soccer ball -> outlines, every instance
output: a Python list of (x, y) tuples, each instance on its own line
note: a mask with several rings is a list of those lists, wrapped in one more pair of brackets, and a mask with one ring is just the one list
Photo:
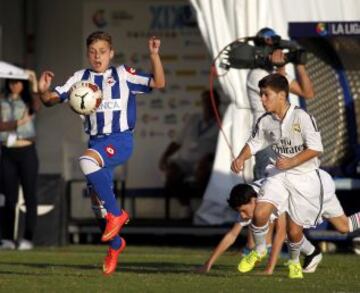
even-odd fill
[(69, 104), (72, 110), (79, 114), (85, 115), (89, 115), (95, 112), (101, 103), (102, 99), (102, 93), (98, 86), (92, 82), (86, 81), (80, 81), (73, 84), (69, 92)]

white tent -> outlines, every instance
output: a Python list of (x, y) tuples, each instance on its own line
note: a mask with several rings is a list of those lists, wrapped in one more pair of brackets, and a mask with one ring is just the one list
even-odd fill
[(18, 67), (6, 62), (0, 61), (0, 78), (20, 79), (24, 79), (24, 80), (29, 78), (29, 76), (24, 69)]
[[(237, 38), (255, 35), (258, 30), (264, 27), (271, 27), (284, 38), (288, 38), (287, 31), (289, 22), (332, 21), (358, 21), (360, 14), (360, 0), (354, 0), (268, 0), (189, 0), (196, 11), (200, 30), (209, 50), (213, 57), (226, 45)], [(212, 174), (202, 204), (195, 214), (194, 223), (200, 225), (220, 225), (235, 219), (236, 215), (228, 206), (226, 200), (232, 187), (236, 184), (248, 180), (249, 168), (246, 164), (242, 176), (235, 176), (230, 170), (230, 166), (233, 159), (230, 150), (225, 142), (224, 137), (220, 135), (218, 141), (215, 160)], [(249, 136), (252, 118), (246, 91), (246, 70), (231, 69), (228, 74), (219, 80), (224, 92), (231, 98), (231, 102), (226, 111), (223, 120), (223, 129), (230, 141), (236, 157)], [(287, 71), (294, 72), (290, 65)]]

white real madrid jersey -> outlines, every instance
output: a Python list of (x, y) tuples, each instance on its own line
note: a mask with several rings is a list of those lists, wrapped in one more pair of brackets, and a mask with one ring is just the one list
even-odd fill
[(136, 116), (136, 106), (135, 95), (151, 91), (150, 84), (152, 74), (139, 73), (135, 69), (122, 65), (116, 68), (112, 66), (103, 73), (97, 73), (89, 69), (82, 70), (75, 72), (73, 76), (69, 78), (63, 86), (57, 86), (55, 89), (62, 101), (66, 101), (69, 97), (69, 90), (73, 84), (81, 80), (87, 80), (97, 84), (102, 91), (103, 95), (103, 100), (95, 113), (84, 117), (84, 124), (85, 132), (92, 136), (116, 133), (132, 130), (135, 126)]
[[(263, 114), (257, 121), (252, 134), (247, 143), (249, 145), (252, 155), (271, 144), (273, 152), (279, 157), (286, 157), (290, 158), (295, 156), (307, 148), (315, 151), (322, 152), (323, 150), (320, 133), (317, 128), (315, 119), (304, 110), (294, 105), (290, 105), (282, 121), (279, 120), (274, 114), (268, 113)], [(320, 163), (317, 157), (309, 160), (298, 166), (297, 166), (285, 172), (298, 173), (305, 173), (317, 169)]]

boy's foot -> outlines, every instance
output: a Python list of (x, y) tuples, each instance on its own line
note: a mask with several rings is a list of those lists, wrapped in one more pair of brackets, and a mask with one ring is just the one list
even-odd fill
[(105, 230), (102, 236), (101, 241), (104, 242), (112, 240), (120, 231), (123, 225), (127, 223), (129, 219), (128, 213), (124, 210), (122, 210), (122, 212), (119, 216), (115, 216), (111, 213), (107, 213), (105, 217), (106, 221), (106, 225)]
[(0, 250), (14, 250), (16, 247), (15, 242), (11, 240), (6, 239), (2, 239), (0, 242)]
[(116, 250), (109, 247), (107, 254), (107, 255), (105, 258), (103, 266), (103, 272), (105, 275), (109, 275), (113, 273), (116, 269), (118, 258), (119, 254), (125, 249), (126, 245), (124, 238), (121, 238), (121, 244), (120, 248)]
[(252, 250), (250, 253), (242, 258), (238, 266), (238, 271), (242, 273), (245, 273), (250, 271), (254, 268), (257, 263), (261, 262), (261, 261), (266, 255), (267, 254), (265, 250), (263, 254), (258, 253), (256, 250)]
[(319, 248), (317, 247), (316, 247), (313, 253), (307, 256), (305, 256), (303, 266), (303, 272), (306, 273), (314, 273), (316, 270), (322, 259), (322, 254)]
[(21, 239), (18, 244), (18, 245), (17, 249), (20, 250), (31, 250), (35, 247), (34, 246), (33, 242), (30, 241), (26, 239)]
[(289, 263), (289, 273), (288, 277), (292, 279), (302, 279), (303, 277), (302, 268), (300, 263), (298, 262), (294, 262), (290, 260)]

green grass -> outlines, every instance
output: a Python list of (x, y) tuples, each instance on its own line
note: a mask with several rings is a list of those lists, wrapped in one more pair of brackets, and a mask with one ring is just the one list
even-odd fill
[(188, 293), (207, 292), (298, 292), (306, 293), (313, 292), (360, 292), (360, 257), (352, 254), (326, 254), (316, 273), (312, 274), (307, 274), (303, 280), (288, 280), (287, 275), (287, 268), (279, 266), (273, 276), (267, 277), (257, 275), (264, 266), (260, 266), (252, 272), (244, 275), (237, 272), (236, 267), (239, 260), (239, 255), (233, 252), (226, 253), (217, 263), (211, 272), (205, 275), (195, 273), (195, 268), (204, 262), (210, 253), (210, 249), (198, 249), (182, 248), (129, 246), (121, 257), (117, 271), (112, 277), (103, 277), (101, 271), (101, 264), (106, 250), (106, 246), (68, 246), (68, 247), (49, 249), (39, 249), (27, 252), (9, 251), (1, 251), (0, 266), (0, 292), (7, 292), (61, 292), (184, 292)]

